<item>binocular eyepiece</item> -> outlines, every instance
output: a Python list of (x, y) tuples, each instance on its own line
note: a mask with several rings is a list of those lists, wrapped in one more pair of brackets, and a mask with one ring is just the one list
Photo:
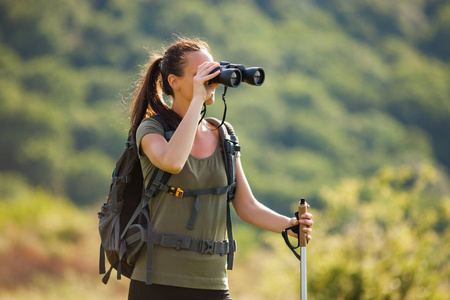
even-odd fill
[(259, 86), (263, 84), (265, 78), (265, 74), (263, 69), (259, 67), (246, 68), (242, 65), (234, 64), (228, 62), (220, 61), (220, 67), (210, 72), (213, 73), (220, 69), (220, 73), (215, 77), (208, 82), (209, 84), (213, 83), (217, 83), (222, 84), (228, 87), (238, 87), (242, 81), (248, 84), (252, 85)]

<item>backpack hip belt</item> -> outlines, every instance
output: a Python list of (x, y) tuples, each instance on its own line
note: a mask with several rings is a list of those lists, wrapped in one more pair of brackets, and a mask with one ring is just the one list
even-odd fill
[[(236, 241), (233, 241), (233, 247), (230, 247), (230, 244), (228, 240), (220, 241), (206, 240), (194, 239), (186, 236), (166, 234), (152, 232), (153, 241), (153, 245), (156, 245), (168, 248), (174, 248), (177, 250), (188, 250), (205, 254), (218, 254), (222, 256), (226, 255), (231, 251), (236, 251)], [(139, 231), (127, 237), (125, 242), (128, 244), (132, 244), (138, 241), (148, 242), (148, 231), (139, 225), (131, 225), (140, 227)]]

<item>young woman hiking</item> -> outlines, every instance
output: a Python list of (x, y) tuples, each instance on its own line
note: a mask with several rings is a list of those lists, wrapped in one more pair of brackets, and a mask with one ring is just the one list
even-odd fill
[[(182, 38), (167, 48), (163, 56), (154, 58), (148, 67), (134, 98), (131, 111), (132, 130), (135, 136), (146, 186), (155, 167), (174, 174), (169, 179), (168, 185), (181, 187), (185, 189), (201, 189), (227, 186), (227, 179), (219, 134), (215, 127), (204, 120), (200, 122), (203, 104), (210, 105), (214, 103), (214, 91), (219, 84), (206, 84), (221, 71), (212, 72), (219, 67), (219, 63), (214, 62), (207, 44), (202, 41)], [(146, 251), (141, 251), (133, 273), (129, 291), (129, 299), (230, 299), (226, 272), (227, 256), (216, 254), (211, 255), (187, 250), (181, 250), (154, 245), (152, 259), (152, 285), (146, 285)], [(179, 235), (206, 241), (226, 241), (226, 226), (227, 194), (210, 194), (200, 196), (195, 226), (191, 229), (186, 229), (195, 198), (180, 198), (168, 193), (158, 193), (150, 202), (150, 217), (154, 232)], [(258, 202), (253, 195), (245, 176), (239, 156), (236, 160), (236, 188), (235, 197), (232, 203), (237, 214), (242, 220), (259, 228), (275, 232), (281, 232), (286, 228), (298, 224), (299, 220), (280, 215)], [(164, 129), (157, 120), (147, 117), (159, 115), (176, 130), (168, 143), (164, 137)], [(307, 225), (305, 230), (309, 241), (313, 224), (312, 215), (308, 213), (301, 216), (300, 222)], [(172, 98), (171, 108), (163, 102), (161, 91)]]

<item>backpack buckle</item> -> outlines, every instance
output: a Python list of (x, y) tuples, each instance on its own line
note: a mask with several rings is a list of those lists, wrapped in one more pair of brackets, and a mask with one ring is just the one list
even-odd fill
[(177, 197), (181, 197), (179, 198), (183, 197), (184, 191), (181, 189), (180, 188), (170, 187), (169, 193), (176, 196)]

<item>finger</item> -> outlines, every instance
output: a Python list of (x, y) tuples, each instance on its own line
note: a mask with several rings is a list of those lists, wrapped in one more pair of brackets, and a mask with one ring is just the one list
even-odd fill
[(219, 85), (220, 87), (220, 83), (211, 83), (210, 81), (206, 81), (208, 82), (205, 82), (205, 85), (213, 91), (215, 91), (215, 90)]
[(311, 220), (313, 219), (313, 215), (310, 213), (305, 213), (300, 216), (300, 217), (304, 219), (311, 219)]
[(212, 68), (208, 68), (205, 72), (198, 73), (195, 77), (196, 80), (203, 83), (203, 84), (208, 85), (208, 81), (212, 79), (217, 76), (220, 72), (220, 69), (216, 70), (218, 71), (212, 72), (215, 68), (213, 66)]
[(206, 61), (204, 62), (199, 65), (198, 65), (197, 69), (199, 70), (203, 70), (208, 67), (212, 65), (219, 65), (219, 63), (212, 61)]
[(207, 75), (209, 74), (215, 69), (220, 67), (220, 64), (216, 62), (205, 62), (198, 66), (197, 70), (197, 74), (201, 76)]
[(312, 238), (312, 236), (311, 235), (307, 235), (306, 237), (309, 242)]
[(307, 225), (305, 226), (311, 227), (315, 224), (314, 223), (312, 220), (308, 219), (301, 219), (300, 222), (302, 224)]
[(213, 73), (209, 73), (206, 75), (202, 77), (202, 79), (205, 83), (206, 85), (207, 81), (208, 81), (212, 79), (217, 76), (220, 72), (220, 70), (217, 70), (217, 71)]
[(303, 229), (303, 233), (304, 232), (308, 234), (311, 234), (312, 232), (312, 228), (306, 227), (304, 227)]

